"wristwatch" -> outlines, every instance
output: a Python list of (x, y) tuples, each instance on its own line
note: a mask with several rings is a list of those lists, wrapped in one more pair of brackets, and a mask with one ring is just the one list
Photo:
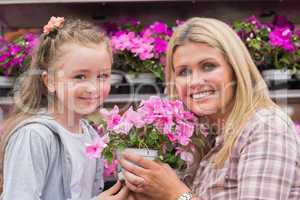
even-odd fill
[(193, 196), (194, 195), (190, 192), (186, 192), (184, 193), (177, 198), (176, 200), (192, 200)]

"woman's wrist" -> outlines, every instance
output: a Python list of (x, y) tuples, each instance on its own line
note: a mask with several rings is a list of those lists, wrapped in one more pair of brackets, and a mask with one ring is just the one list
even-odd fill
[(169, 196), (170, 197), (169, 200), (178, 200), (179, 197), (186, 193), (191, 192), (191, 191), (185, 184), (184, 186), (179, 188), (180, 187), (176, 188), (175, 192), (173, 189), (171, 196), (170, 194)]
[(194, 195), (193, 195), (191, 191), (187, 191), (189, 192), (182, 193), (176, 200), (192, 200)]

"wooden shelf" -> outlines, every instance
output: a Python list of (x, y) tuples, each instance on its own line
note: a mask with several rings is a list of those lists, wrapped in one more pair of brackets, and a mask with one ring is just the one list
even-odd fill
[(122, 2), (194, 2), (197, 0), (0, 0), (0, 5), (17, 4), (37, 4), (54, 3), (97, 3)]
[(0, 97), (0, 106), (3, 105), (9, 105), (13, 104), (13, 98), (11, 97)]
[(278, 90), (270, 91), (270, 95), (272, 99), (300, 99), (300, 89), (296, 89), (294, 90)]
[[(133, 95), (125, 94), (111, 94), (105, 102), (106, 103), (112, 104), (123, 103), (130, 103), (139, 102), (139, 101), (148, 99), (151, 96), (158, 95), (156, 94), (131, 94)], [(270, 91), (270, 95), (272, 99), (277, 100), (282, 100), (286, 99), (288, 100), (293, 99), (300, 100), (300, 90), (296, 89), (298, 90), (280, 90)], [(11, 97), (0, 97), (0, 105), (8, 105), (13, 104), (13, 98)], [(160, 97), (165, 98), (165, 95), (159, 93)]]
[[(140, 102), (141, 100), (145, 100), (154, 95), (156, 94), (145, 94), (141, 95), (133, 94), (132, 95), (126, 94), (119, 95), (115, 94), (112, 95), (111, 94), (105, 102), (106, 103), (112, 104), (123, 103), (129, 103)], [(13, 98), (11, 97), (0, 97), (0, 105), (9, 105), (13, 104)], [(161, 94), (162, 95), (160, 95), (163, 99), (165, 96)]]

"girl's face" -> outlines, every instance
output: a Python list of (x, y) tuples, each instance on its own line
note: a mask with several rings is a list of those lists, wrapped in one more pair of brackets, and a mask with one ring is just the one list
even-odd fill
[(202, 43), (197, 43), (189, 42), (184, 45), (178, 47), (174, 53), (173, 58), (175, 86), (180, 99), (185, 103), (188, 108), (197, 115), (200, 116), (206, 115), (214, 119), (222, 118), (230, 112), (233, 101), (234, 89), (233, 71), (229, 64), (226, 61), (222, 53), (217, 49)]
[(63, 106), (63, 111), (74, 112), (80, 115), (86, 115), (95, 111), (104, 101), (108, 95), (110, 90), (110, 78), (112, 61), (110, 55), (106, 49), (105, 45), (101, 44), (89, 47), (87, 47), (75, 44), (67, 44), (62, 47), (62, 55), (56, 64), (56, 69), (54, 82), (53, 86), (57, 96), (59, 106)]

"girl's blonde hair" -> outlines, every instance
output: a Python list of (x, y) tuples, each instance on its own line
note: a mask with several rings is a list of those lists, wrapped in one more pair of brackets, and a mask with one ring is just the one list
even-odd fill
[(225, 124), (224, 133), (224, 143), (221, 149), (217, 153), (213, 160), (215, 167), (221, 167), (229, 157), (234, 144), (242, 130), (245, 123), (258, 107), (276, 106), (269, 96), (267, 87), (252, 59), (247, 49), (237, 34), (226, 24), (216, 19), (204, 18), (191, 18), (176, 29), (169, 43), (167, 54), (166, 80), (168, 84), (166, 90), (168, 95), (172, 98), (178, 98), (176, 91), (174, 79), (173, 57), (174, 53), (178, 47), (183, 45), (188, 42), (203, 43), (220, 50), (228, 63), (233, 69), (235, 79), (235, 95), (233, 108)]
[(2, 128), (3, 132), (1, 135), (1, 150), (0, 157), (1, 161), (0, 182), (1, 185), (0, 192), (2, 191), (3, 183), (3, 164), (5, 149), (8, 140), (11, 135), (12, 131), (17, 124), (33, 115), (41, 109), (47, 107), (52, 95), (49, 95), (47, 88), (43, 82), (41, 74), (44, 70), (50, 72), (53, 65), (62, 54), (60, 50), (63, 44), (71, 43), (75, 43), (79, 45), (86, 46), (104, 44), (112, 59), (112, 51), (107, 36), (97, 27), (88, 22), (77, 19), (67, 19), (64, 23), (63, 27), (52, 31), (46, 35), (45, 33), (40, 36), (39, 43), (33, 52), (31, 63), (26, 73), (19, 80), (14, 89), (14, 107), (9, 117), (4, 123)]

